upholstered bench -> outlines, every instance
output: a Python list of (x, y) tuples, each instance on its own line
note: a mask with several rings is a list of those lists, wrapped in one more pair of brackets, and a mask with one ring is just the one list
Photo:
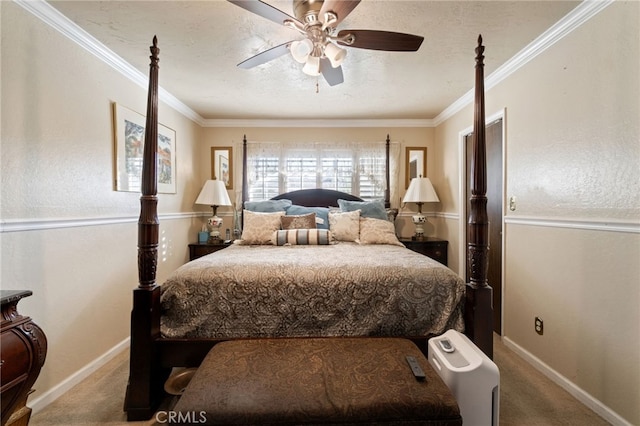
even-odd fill
[[(210, 350), (172, 411), (186, 419), (195, 416), (199, 424), (400, 424), (461, 425), (462, 421), (456, 400), (415, 344), (408, 340), (397, 338), (303, 338), (297, 339), (238, 340), (219, 343)], [(414, 357), (427, 377), (421, 380), (415, 377), (406, 359), (407, 355)]]

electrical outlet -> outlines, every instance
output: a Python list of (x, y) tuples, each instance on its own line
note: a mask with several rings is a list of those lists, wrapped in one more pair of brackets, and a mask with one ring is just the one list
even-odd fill
[(537, 317), (535, 317), (535, 321), (534, 324), (535, 330), (539, 335), (543, 335), (544, 329), (543, 321), (541, 318)]

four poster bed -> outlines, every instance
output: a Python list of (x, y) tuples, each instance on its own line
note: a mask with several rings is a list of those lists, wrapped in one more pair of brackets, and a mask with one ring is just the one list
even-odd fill
[[(469, 218), (468, 255), (471, 266), (470, 282), (466, 284), (448, 268), (426, 257), (401, 247), (395, 236), (382, 236), (394, 226), (380, 218), (372, 219), (365, 212), (370, 206), (357, 197), (342, 192), (319, 189), (296, 191), (274, 197), (270, 203), (286, 207), (268, 212), (245, 210), (242, 243), (188, 263), (174, 272), (161, 287), (155, 281), (159, 226), (157, 214), (156, 153), (157, 149), (158, 47), (154, 36), (151, 59), (143, 165), (141, 206), (138, 237), (139, 286), (133, 291), (130, 373), (125, 402), (128, 420), (150, 419), (164, 396), (163, 385), (173, 367), (197, 367), (215, 343), (230, 339), (274, 337), (389, 336), (410, 338), (426, 353), (426, 340), (449, 329), (464, 331), (487, 355), (492, 356), (492, 322), (491, 289), (487, 283), (488, 252), (484, 131), (483, 45), (479, 37), (477, 50), (471, 210)], [(293, 240), (286, 231), (277, 230), (291, 205), (319, 216), (331, 207), (343, 209), (328, 211), (328, 221), (334, 231), (309, 228), (302, 238), (298, 229)], [(271, 226), (273, 240), (252, 242), (249, 229), (263, 232)], [(246, 137), (243, 158), (243, 206), (247, 198)], [(389, 188), (387, 184), (385, 206), (389, 207)], [(357, 237), (349, 237), (355, 223)], [(340, 239), (338, 243), (328, 244), (333, 238)], [(389, 142), (387, 137), (387, 163)]]

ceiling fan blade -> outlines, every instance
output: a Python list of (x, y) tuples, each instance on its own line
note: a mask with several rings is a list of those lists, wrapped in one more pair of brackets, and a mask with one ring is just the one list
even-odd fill
[(254, 67), (260, 65), (284, 55), (289, 52), (289, 46), (292, 42), (290, 41), (277, 46), (262, 52), (238, 64), (237, 66), (244, 69), (249, 69)]
[(326, 58), (321, 58), (321, 67), (320, 69), (323, 76), (329, 85), (332, 86), (343, 83), (344, 82), (344, 78), (341, 66), (334, 68), (331, 66), (331, 62)]
[[(373, 30), (340, 30), (337, 36), (337, 43), (346, 46), (365, 49), (388, 51), (417, 51), (421, 45), (425, 37), (402, 33)], [(353, 42), (349, 42), (349, 38), (353, 38)]]
[(331, 25), (334, 27), (339, 24), (342, 20), (352, 12), (355, 7), (359, 4), (361, 0), (324, 0), (323, 4), (321, 8), (319, 16), (320, 20), (324, 22), (324, 17), (326, 12), (332, 12), (337, 16), (337, 20)]
[(251, 12), (277, 23), (282, 25), (287, 20), (299, 22), (297, 19), (282, 11), (260, 0), (228, 0), (229, 2), (234, 4)]

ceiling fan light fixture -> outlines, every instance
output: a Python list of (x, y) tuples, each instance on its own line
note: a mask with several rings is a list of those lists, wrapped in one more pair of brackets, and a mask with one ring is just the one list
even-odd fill
[(299, 41), (295, 41), (291, 43), (290, 50), (292, 56), (297, 62), (301, 63), (305, 63), (313, 49), (313, 43), (308, 39), (304, 39)]
[(303, 40), (293, 40), (263, 51), (238, 64), (238, 67), (245, 69), (252, 68), (289, 53), (297, 62), (302, 64), (303, 72), (311, 76), (323, 75), (324, 79), (332, 86), (344, 82), (342, 66), (348, 51), (342, 47), (397, 52), (414, 52), (419, 49), (424, 37), (405, 33), (377, 30), (337, 30), (338, 27), (362, 0), (292, 0), (294, 17), (270, 5), (264, 0), (227, 0), (248, 11), (298, 32), (303, 36)]
[(305, 74), (312, 76), (316, 76), (320, 75), (320, 58), (317, 56), (309, 55), (304, 66), (302, 70)]
[(324, 54), (329, 60), (333, 68), (336, 68), (340, 66), (344, 60), (347, 54), (346, 50), (328, 41), (324, 48)]

